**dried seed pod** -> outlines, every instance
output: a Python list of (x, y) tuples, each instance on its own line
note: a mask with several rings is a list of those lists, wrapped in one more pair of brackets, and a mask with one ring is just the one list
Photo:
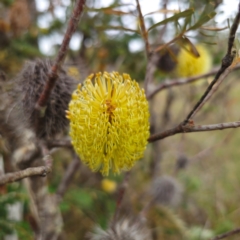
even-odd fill
[(71, 97), (72, 92), (75, 86), (74, 82), (75, 80), (67, 75), (65, 71), (61, 68), (58, 73), (58, 78), (54, 87), (48, 100), (44, 117), (41, 118), (40, 125), (37, 129), (35, 128), (36, 118), (34, 114), (34, 109), (37, 101), (39, 97), (43, 90), (48, 78), (48, 74), (50, 70), (52, 64), (50, 60), (38, 60), (27, 63), (17, 78), (17, 85), (18, 93), (19, 97), (20, 109), (23, 113), (25, 121), (29, 127), (36, 131), (36, 135), (41, 138), (50, 137), (56, 134), (61, 132), (65, 129), (68, 124), (68, 121), (65, 116), (65, 111), (68, 107)]

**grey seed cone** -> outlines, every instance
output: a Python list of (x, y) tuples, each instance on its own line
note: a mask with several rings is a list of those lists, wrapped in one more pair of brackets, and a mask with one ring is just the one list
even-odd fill
[(51, 60), (37, 60), (30, 62), (26, 63), (23, 69), (16, 79), (20, 104), (19, 109), (23, 111), (24, 119), (28, 127), (32, 128), (36, 133), (39, 138), (51, 137), (58, 133), (62, 132), (66, 127), (68, 125), (68, 121), (65, 117), (65, 112), (68, 108), (68, 104), (71, 98), (71, 95), (74, 88), (74, 84), (75, 80), (66, 74), (66, 72), (61, 68), (58, 73), (58, 78), (49, 98), (47, 103), (45, 115), (40, 122), (41, 126), (35, 129), (35, 123), (36, 121), (34, 113), (34, 108), (39, 97), (43, 90), (48, 78), (48, 74), (52, 65)]

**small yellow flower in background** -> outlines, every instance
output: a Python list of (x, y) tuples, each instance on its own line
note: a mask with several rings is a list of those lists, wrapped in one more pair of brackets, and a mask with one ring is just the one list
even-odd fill
[(80, 73), (78, 69), (76, 68), (78, 67), (71, 66), (69, 67), (68, 67), (67, 71), (68, 75), (69, 75), (77, 79), (80, 79)]
[(189, 77), (197, 75), (206, 73), (211, 69), (212, 65), (212, 59), (210, 54), (206, 48), (202, 45), (198, 44), (195, 46), (200, 56), (198, 57), (195, 56), (184, 48), (181, 48), (179, 53), (177, 56), (177, 60), (176, 73), (178, 77)]
[(108, 193), (112, 193), (116, 191), (117, 185), (115, 181), (105, 178), (101, 181), (101, 186), (102, 190)]
[(79, 85), (77, 90), (73, 91), (72, 98), (69, 104), (69, 111), (67, 111), (67, 117), (70, 121), (70, 135), (72, 139), (72, 143), (76, 152), (84, 163), (87, 164), (92, 171), (101, 171), (103, 175), (108, 175), (111, 168), (114, 173), (118, 173), (122, 170), (128, 170), (132, 168), (136, 161), (143, 157), (149, 135), (149, 116), (148, 103), (145, 96), (144, 90), (140, 88), (137, 82), (132, 80), (128, 74), (121, 75), (116, 72), (109, 73), (105, 72), (89, 76), (82, 85), (84, 86)]

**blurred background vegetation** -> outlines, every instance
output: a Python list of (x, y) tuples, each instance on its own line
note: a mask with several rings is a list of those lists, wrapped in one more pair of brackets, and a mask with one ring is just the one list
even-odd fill
[[(174, 240), (184, 239), (199, 240), (209, 239), (218, 234), (231, 230), (240, 225), (239, 213), (240, 187), (240, 179), (239, 146), (240, 136), (238, 129), (224, 131), (184, 134), (173, 136), (148, 146), (144, 159), (140, 160), (131, 171), (128, 188), (123, 200), (122, 216), (137, 215), (147, 204), (152, 195), (162, 191), (165, 193), (170, 192), (170, 198), (165, 203), (161, 194), (157, 195), (157, 199), (147, 213), (148, 226), (152, 232), (153, 239)], [(131, 0), (127, 1), (115, 0), (107, 7), (102, 8), (98, 1), (87, 0), (85, 11), (73, 39), (65, 64), (68, 73), (80, 83), (89, 73), (101, 71), (116, 71), (128, 73), (142, 85), (146, 72), (146, 59), (143, 40), (140, 32), (138, 15), (135, 1)], [(47, 10), (40, 11), (33, 0), (1, 0), (0, 5), (0, 68), (6, 75), (6, 79), (13, 79), (21, 69), (25, 61), (48, 57), (53, 59), (57, 52), (75, 1), (49, 0)], [(168, 50), (174, 66), (164, 69), (158, 66), (155, 72), (154, 84), (158, 84), (164, 80), (178, 78), (174, 70), (177, 64), (177, 52), (188, 42), (192, 46), (199, 42), (206, 48), (212, 58), (213, 66), (218, 66), (226, 51), (228, 34), (232, 19), (222, 19), (221, 24), (216, 22), (215, 18), (220, 15), (221, 0), (206, 0), (196, 1), (186, 0), (181, 2), (173, 0), (159, 2), (159, 9), (143, 18), (147, 26), (153, 28), (149, 32), (149, 41), (152, 49), (159, 46), (184, 33)], [(64, 223), (61, 239), (84, 239), (85, 235), (98, 224), (105, 230), (114, 213), (117, 196), (117, 189), (124, 177), (124, 173), (118, 176), (110, 175), (106, 181), (99, 173), (92, 173), (81, 163), (79, 169), (75, 175), (60, 205)], [(211, 81), (211, 77), (194, 83), (161, 91), (150, 102), (154, 133), (172, 127), (181, 122)], [(0, 187), (0, 240), (14, 232), (18, 234), (18, 239), (33, 239), (35, 227), (30, 208), (28, 195), (22, 181)], [(237, 70), (225, 80), (220, 88), (197, 116), (195, 120), (196, 124), (207, 124), (239, 120), (240, 85)], [(49, 176), (49, 193), (55, 193), (72, 157), (71, 150), (62, 148), (55, 151), (53, 172)], [(22, 202), (21, 213), (18, 220), (11, 220), (8, 209), (10, 205), (17, 202)], [(0, 159), (4, 158), (4, 141), (0, 136)], [(159, 51), (159, 62), (161, 55), (166, 52)], [(240, 239), (236, 236), (228, 239)], [(137, 50), (132, 47), (135, 43)], [(174, 48), (178, 49), (175, 53)]]

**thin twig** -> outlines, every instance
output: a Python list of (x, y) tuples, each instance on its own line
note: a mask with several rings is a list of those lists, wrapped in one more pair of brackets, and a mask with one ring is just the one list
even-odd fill
[(123, 180), (121, 185), (120, 186), (118, 191), (118, 195), (117, 199), (115, 212), (113, 217), (112, 226), (113, 224), (113, 227), (118, 219), (122, 204), (123, 198), (128, 187), (129, 183), (128, 183), (129, 181), (130, 171), (128, 172), (126, 172)]
[(234, 235), (240, 233), (240, 228), (236, 228), (238, 229), (235, 229), (226, 233), (219, 235), (211, 239), (212, 240), (220, 240)]
[(232, 52), (235, 36), (239, 24), (240, 18), (240, 2), (238, 6), (238, 11), (233, 23), (232, 28), (231, 26), (228, 42), (228, 47), (227, 52), (225, 56), (222, 60), (222, 64), (214, 79), (210, 84), (200, 99), (194, 107), (187, 116), (185, 120), (183, 121), (183, 125), (186, 125), (193, 115), (198, 108), (205, 99), (213, 87), (215, 83), (219, 80), (220, 76), (224, 73), (227, 68), (231, 65), (236, 54), (236, 52)]
[(147, 95), (148, 89), (148, 84), (152, 81), (154, 72), (155, 72), (156, 67), (155, 64), (157, 60), (156, 56), (155, 54), (150, 52), (150, 49), (148, 39), (148, 32), (146, 29), (144, 19), (139, 2), (139, 0), (136, 0), (137, 8), (139, 15), (139, 19), (142, 36), (145, 43), (145, 49), (147, 57), (147, 61), (146, 74), (144, 82), (144, 88)]
[(46, 155), (44, 158), (44, 162), (47, 164), (45, 166), (35, 167), (28, 168), (24, 170), (11, 173), (8, 173), (4, 175), (0, 176), (0, 185), (3, 185), (9, 183), (15, 182), (27, 177), (36, 176), (40, 176), (44, 177), (49, 173), (51, 172), (52, 168), (52, 163), (51, 165), (52, 159), (50, 155)]
[(58, 71), (61, 66), (62, 65), (66, 55), (70, 40), (77, 27), (81, 14), (82, 14), (84, 5), (86, 0), (78, 0), (72, 15), (69, 21), (67, 30), (64, 36), (64, 38), (55, 61), (52, 67), (48, 76), (48, 80), (45, 86), (43, 91), (40, 96), (36, 104), (35, 109), (35, 110), (38, 114), (38, 116), (43, 117), (45, 113), (45, 111), (46, 105), (52, 90), (53, 89), (58, 77)]
[(191, 119), (194, 114), (195, 116), (195, 112), (205, 99), (208, 95), (217, 81), (221, 78), (220, 77), (225, 71), (232, 63), (234, 58), (234, 54), (230, 55), (227, 54), (224, 58), (223, 58), (221, 67), (217, 73), (213, 81), (211, 82), (206, 90), (200, 99), (194, 107), (187, 116), (185, 120), (183, 121), (183, 125), (186, 125), (190, 119)]
[(235, 133), (234, 129), (231, 130), (233, 131), (231, 131), (225, 136), (223, 140), (222, 140), (216, 144), (205, 149), (199, 152), (193, 156), (188, 159), (189, 161), (189, 163), (193, 163), (193, 162), (201, 159), (205, 157), (213, 151), (213, 149), (217, 148), (221, 148), (223, 146), (227, 143), (229, 144), (231, 140), (229, 139), (232, 137), (233, 133)]
[[(151, 53), (149, 50), (149, 56), (147, 60), (146, 75), (145, 74), (144, 87), (146, 95), (148, 94), (148, 87), (153, 81), (154, 75), (155, 69), (156, 71), (156, 66), (157, 62), (159, 59), (159, 54), (153, 51)], [(161, 43), (163, 39), (163, 37), (165, 33), (167, 28), (167, 24), (165, 24), (162, 29), (161, 29), (159, 33), (158, 42)], [(168, 1), (169, 0), (165, 0), (163, 4), (163, 9), (166, 9)], [(164, 20), (167, 16), (167, 15), (165, 12), (164, 16)]]
[(148, 202), (147, 202), (143, 208), (140, 213), (140, 216), (146, 218), (147, 216), (148, 211), (150, 210), (153, 205), (154, 207), (155, 201), (155, 199), (152, 199)]
[[(167, 80), (162, 83), (161, 83), (157, 86), (156, 87), (153, 91), (148, 94), (147, 95), (147, 99), (151, 99), (155, 94), (164, 89), (169, 88), (176, 86), (192, 83), (201, 79), (203, 79), (211, 76), (216, 74), (218, 72), (218, 68), (215, 68), (213, 69), (207, 73), (191, 77), (187, 78), (183, 78), (174, 80)], [(240, 64), (239, 64), (232, 69), (233, 70), (239, 70), (240, 68)]]
[(206, 97), (198, 107), (192, 115), (192, 117), (193, 119), (196, 114), (203, 106), (212, 96), (217, 90), (220, 85), (227, 76), (231, 71), (232, 69), (232, 64), (231, 66), (227, 68), (219, 78), (219, 79), (213, 87)]
[(197, 126), (189, 124), (185, 125), (180, 124), (177, 126), (171, 129), (169, 129), (160, 133), (154, 134), (147, 140), (150, 142), (154, 142), (158, 140), (163, 139), (176, 134), (181, 133), (200, 132), (210, 131), (223, 130), (229, 128), (239, 128), (240, 126), (240, 121), (236, 121), (238, 122), (232, 122), (222, 123), (207, 125), (199, 125)]
[(154, 73), (156, 69), (156, 62), (158, 61), (158, 57), (157, 54), (153, 53), (152, 52), (148, 60), (146, 69), (146, 73), (144, 83), (144, 87), (146, 95), (148, 95), (148, 88), (149, 84), (153, 81)]
[(139, 0), (136, 0), (137, 8), (139, 16), (139, 19), (141, 31), (143, 38), (143, 39), (145, 43), (145, 49), (147, 57), (148, 59), (150, 52), (150, 51), (148, 39), (148, 31), (146, 29), (143, 15), (142, 14), (141, 7), (139, 3)]
[(175, 42), (180, 39), (184, 36), (185, 32), (183, 32), (181, 33), (174, 38), (170, 41), (162, 45), (161, 45), (155, 49), (154, 48), (154, 53), (156, 53), (169, 46)]
[(224, 79), (220, 77), (228, 73), (228, 67), (230, 71), (233, 68), (229, 66), (231, 66), (233, 62), (234, 58), (236, 54), (236, 51), (232, 51), (233, 46), (236, 32), (239, 24), (240, 18), (240, 2), (238, 8), (238, 12), (230, 31), (228, 42), (228, 49), (226, 54), (222, 61), (221, 67), (216, 74), (215, 78), (210, 84), (207, 89), (204, 93), (201, 98), (187, 116), (185, 120), (177, 126), (173, 128), (157, 134), (152, 135), (147, 141), (152, 142), (177, 134), (177, 133), (192, 132), (207, 131), (222, 130), (228, 128), (236, 128), (240, 126), (240, 122), (220, 123), (219, 124), (207, 125), (194, 126), (194, 125), (191, 119), (196, 113), (201, 105), (207, 101), (204, 100), (212, 95), (210, 93), (213, 87), (219, 79)]
[[(163, 41), (163, 38), (165, 35), (167, 28), (168, 23), (167, 25), (167, 23), (165, 24), (164, 25), (161, 30), (160, 30), (158, 35), (159, 35), (157, 40), (159, 44), (160, 42), (160, 45)], [(162, 4), (162, 8), (163, 12), (165, 10), (164, 14), (163, 19), (166, 19), (167, 17), (167, 9), (168, 1), (170, 0), (163, 0)]]
[(59, 185), (58, 189), (56, 193), (56, 195), (58, 202), (60, 202), (66, 191), (70, 183), (74, 176), (80, 165), (80, 161), (78, 157), (76, 155), (73, 160), (69, 165)]

